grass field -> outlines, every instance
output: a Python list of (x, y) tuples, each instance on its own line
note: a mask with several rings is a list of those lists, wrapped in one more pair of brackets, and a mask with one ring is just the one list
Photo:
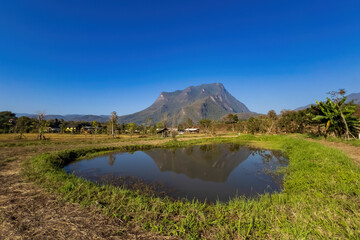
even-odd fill
[[(255, 239), (259, 238), (280, 239), (327, 239), (331, 238), (344, 239), (360, 239), (360, 168), (347, 156), (343, 152), (298, 137), (284, 136), (259, 136), (243, 135), (239, 137), (229, 135), (213, 138), (206, 138), (194, 135), (190, 137), (179, 138), (177, 142), (170, 139), (129, 137), (114, 139), (99, 135), (95, 140), (92, 135), (73, 138), (50, 135), (50, 141), (41, 142), (34, 139), (8, 141), (0, 139), (0, 146), (7, 148), (42, 148), (44, 143), (48, 152), (23, 161), (23, 173), (28, 180), (36, 183), (66, 200), (86, 206), (96, 206), (109, 216), (121, 220), (122, 224), (140, 226), (143, 230), (155, 232), (162, 235), (178, 236), (188, 239)], [(286, 153), (290, 161), (286, 173), (283, 192), (270, 195), (263, 195), (256, 199), (237, 198), (225, 203), (210, 204), (194, 201), (173, 201), (169, 199), (153, 197), (137, 192), (111, 186), (101, 186), (65, 173), (62, 169), (63, 165), (71, 161), (107, 151), (131, 151), (154, 147), (178, 147), (196, 144), (221, 143), (219, 142), (230, 142), (272, 149), (279, 149)]]

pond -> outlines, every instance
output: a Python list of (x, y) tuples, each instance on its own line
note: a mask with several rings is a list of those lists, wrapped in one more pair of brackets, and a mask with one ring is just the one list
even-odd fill
[(288, 166), (288, 159), (283, 156), (280, 151), (275, 151), (251, 148), (234, 144), (210, 144), (212, 145), (193, 146), (174, 149), (156, 148), (142, 151), (113, 153), (85, 160), (73, 162), (63, 168), (66, 172), (98, 183), (119, 185), (131, 188), (135, 186), (151, 186), (155, 192), (161, 192), (173, 198), (183, 198), (205, 200), (212, 202), (219, 200), (224, 202), (233, 197), (243, 195), (249, 197), (264, 193), (281, 192), (283, 175), (277, 174), (276, 168)]

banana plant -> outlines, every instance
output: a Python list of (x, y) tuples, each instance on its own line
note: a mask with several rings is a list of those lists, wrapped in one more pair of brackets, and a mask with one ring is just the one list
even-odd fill
[(320, 102), (316, 101), (317, 104), (320, 110), (319, 114), (315, 116), (312, 120), (324, 124), (325, 128), (325, 137), (329, 133), (333, 133), (339, 137), (343, 135), (348, 139), (349, 135), (353, 135), (355, 133), (359, 131), (359, 121), (353, 114), (355, 111), (355, 105), (345, 104), (346, 98), (345, 97), (335, 104), (331, 99), (327, 98), (327, 102)]

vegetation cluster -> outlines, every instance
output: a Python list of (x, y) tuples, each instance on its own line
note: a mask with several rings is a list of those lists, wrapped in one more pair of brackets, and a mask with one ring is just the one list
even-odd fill
[(229, 114), (223, 119), (226, 124), (230, 124), (232, 130), (240, 132), (253, 134), (257, 133), (266, 134), (306, 133), (315, 136), (324, 136), (325, 138), (329, 136), (339, 137), (343, 137), (348, 140), (351, 138), (357, 138), (360, 131), (360, 124), (359, 120), (360, 114), (360, 106), (352, 103), (345, 103), (346, 99), (344, 90), (340, 90), (339, 92), (331, 92), (332, 99), (328, 98), (326, 102), (319, 102), (315, 105), (311, 105), (309, 108), (297, 111), (293, 110), (283, 110), (278, 116), (274, 110), (271, 110), (265, 115), (243, 121), (237, 121), (237, 116), (233, 114)]
[(351, 138), (357, 138), (359, 133), (359, 128), (360, 106), (352, 103), (345, 103), (346, 99), (344, 89), (337, 92), (331, 92), (332, 98), (327, 98), (327, 102), (318, 102), (306, 109), (297, 111), (293, 110), (283, 110), (278, 116), (274, 110), (270, 110), (266, 115), (260, 115), (244, 120), (239, 120), (238, 115), (229, 113), (220, 120), (203, 119), (198, 122), (194, 122), (188, 117), (185, 122), (179, 124), (171, 123), (165, 113), (161, 122), (153, 123), (153, 119), (147, 119), (146, 123), (139, 125), (132, 123), (118, 123), (118, 117), (116, 112), (112, 112), (109, 121), (105, 123), (95, 121), (91, 122), (79, 121), (67, 121), (57, 119), (45, 120), (44, 115), (40, 113), (36, 119), (23, 116), (18, 118), (14, 113), (8, 111), (0, 112), (0, 133), (19, 133), (18, 138), (23, 138), (23, 133), (39, 133), (39, 139), (46, 139), (44, 133), (51, 132), (74, 134), (108, 134), (114, 137), (119, 134), (127, 134), (131, 136), (135, 134), (148, 135), (155, 135), (160, 129), (169, 128), (176, 136), (176, 132), (180, 132), (187, 128), (200, 128), (203, 133), (214, 135), (220, 132), (231, 132), (255, 134), (256, 133), (278, 134), (299, 133), (306, 133), (315, 136), (327, 136), (343, 137), (347, 140)]
[[(30, 180), (36, 182), (51, 191), (59, 194), (69, 201), (79, 203), (84, 206), (95, 205), (104, 211), (108, 215), (119, 219), (127, 225), (139, 225), (146, 230), (151, 230), (164, 235), (173, 235), (188, 239), (212, 238), (221, 239), (246, 239), (269, 238), (279, 239), (326, 238), (350, 239), (359, 236), (360, 230), (359, 226), (360, 214), (358, 209), (360, 170), (351, 160), (340, 151), (326, 147), (320, 144), (289, 136), (273, 135), (254, 136), (245, 134), (235, 138), (208, 138), (186, 141), (169, 141), (163, 142), (158, 145), (150, 144), (138, 144), (134, 142), (118, 147), (104, 147), (74, 150), (68, 150), (52, 153), (45, 153), (24, 162), (24, 174)], [(248, 144), (259, 147), (282, 150), (289, 158), (289, 166), (285, 169), (284, 188), (281, 193), (260, 195), (256, 198), (247, 198), (240, 197), (232, 199), (227, 203), (218, 202), (214, 204), (192, 200), (174, 200), (147, 195), (120, 187), (96, 184), (65, 173), (62, 168), (65, 164), (78, 159), (91, 157), (111, 151), (133, 151), (155, 147), (173, 148), (199, 144), (226, 143)]]

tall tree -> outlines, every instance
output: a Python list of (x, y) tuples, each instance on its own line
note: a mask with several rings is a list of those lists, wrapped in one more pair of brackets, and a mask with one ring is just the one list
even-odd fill
[(61, 133), (63, 134), (65, 131), (67, 127), (67, 123), (63, 120), (65, 119), (60, 119), (60, 125), (59, 125)]
[(150, 129), (153, 122), (153, 119), (151, 118), (147, 118), (146, 123), (146, 132), (150, 133), (148, 134), (151, 135), (151, 133)]
[(92, 122), (92, 126), (94, 129), (94, 138), (96, 138), (96, 133), (97, 135), (99, 123), (95, 120)]
[(40, 140), (44, 140), (46, 139), (44, 133), (46, 128), (49, 124), (45, 119), (45, 114), (41, 112), (40, 111), (37, 115), (38, 127), (38, 135), (39, 133), (38, 138)]
[(270, 123), (269, 126), (270, 124), (268, 131), (270, 133), (272, 133), (278, 117), (277, 116), (276, 112), (274, 110), (270, 110), (267, 114), (267, 117)]
[(231, 124), (232, 131), (234, 132), (235, 130), (235, 122), (236, 124), (239, 120), (237, 115), (236, 114), (228, 113), (222, 120), (227, 124)]
[(118, 117), (116, 111), (113, 111), (111, 114), (110, 118), (111, 128), (111, 132), (113, 137), (115, 137), (116, 133), (116, 131), (115, 133)]

